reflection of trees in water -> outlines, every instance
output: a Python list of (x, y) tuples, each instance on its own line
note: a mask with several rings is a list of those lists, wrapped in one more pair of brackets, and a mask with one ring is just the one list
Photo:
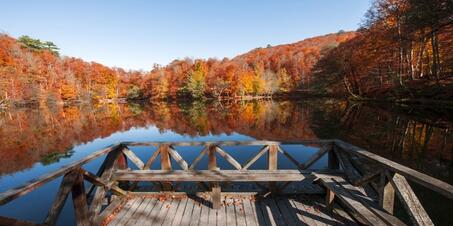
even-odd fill
[(291, 102), (255, 101), (246, 102), (214, 103), (195, 102), (191, 103), (177, 103), (155, 102), (151, 104), (140, 104), (136, 103), (120, 105), (113, 104), (86, 106), (73, 106), (67, 107), (55, 106), (51, 108), (29, 109), (13, 109), (0, 114), (0, 165), (1, 163), (0, 174), (9, 173), (28, 168), (38, 161), (49, 163), (56, 162), (62, 157), (67, 157), (66, 150), (71, 150), (74, 145), (84, 143), (100, 137), (105, 137), (117, 131), (125, 131), (133, 127), (144, 127), (152, 124), (162, 131), (170, 130), (177, 133), (194, 137), (225, 133), (230, 134), (234, 132), (250, 135), (259, 139), (280, 140), (290, 140), (315, 138), (307, 122), (309, 110)]
[[(313, 105), (312, 124), (314, 126), (316, 134), (321, 137), (326, 136), (336, 137), (365, 148), (380, 155), (394, 160), (408, 166), (419, 170), (453, 183), (453, 135), (449, 129), (452, 125), (451, 119), (444, 115), (433, 115), (428, 112), (424, 112), (414, 109), (404, 109), (393, 106), (382, 106), (370, 105), (362, 103), (347, 103), (343, 104), (333, 105), (334, 109), (319, 107)], [(324, 112), (323, 118), (315, 112)]]
[(195, 137), (200, 136), (215, 135), (223, 133), (230, 134), (234, 132), (265, 140), (279, 140), (283, 141), (319, 138), (340, 138), (384, 156), (418, 169), (435, 173), (439, 177), (446, 178), (452, 176), (453, 135), (449, 129), (453, 121), (440, 115), (429, 117), (417, 110), (375, 106), (336, 100), (310, 100), (297, 102), (264, 100), (266, 101), (212, 102), (175, 103), (155, 102), (148, 104), (133, 103), (121, 105), (77, 106), (66, 107), (56, 106), (52, 108), (11, 110), (0, 113), (0, 165), (0, 174), (12, 172), (31, 167), (34, 163), (46, 158), (58, 162), (58, 156), (65, 156), (65, 150), (71, 150), (74, 145), (90, 141), (96, 138), (108, 136), (116, 131), (125, 131), (133, 127), (156, 126), (161, 132), (169, 130), (179, 134)]

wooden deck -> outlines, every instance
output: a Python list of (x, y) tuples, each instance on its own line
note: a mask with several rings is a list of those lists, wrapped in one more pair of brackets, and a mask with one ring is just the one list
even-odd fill
[[(434, 225), (408, 181), (425, 187), (449, 199), (453, 199), (453, 186), (352, 145), (339, 140), (313, 140), (296, 142), (253, 141), (197, 142), (123, 142), (92, 153), (84, 158), (18, 187), (0, 194), (0, 205), (4, 205), (58, 178), (62, 178), (59, 189), (44, 221), (37, 223), (0, 215), (0, 225), (55, 225), (66, 202), (71, 194), (76, 226), (100, 225), (285, 225), (347, 225), (352, 224), (373, 225)], [(244, 146), (255, 146), (256, 152), (247, 160), (234, 158), (234, 152), (240, 152)], [(102, 156), (106, 157), (95, 173), (82, 168), (85, 164)], [(318, 150), (305, 159), (297, 159), (294, 151), (304, 151), (306, 145)], [(190, 161), (181, 154), (184, 147), (203, 146), (201, 150), (190, 150), (197, 157)], [(137, 145), (153, 151), (151, 157), (141, 158), (134, 149)], [(326, 168), (318, 170), (311, 167), (327, 155)], [(401, 219), (393, 213), (404, 211), (410, 219)], [(286, 159), (293, 168), (278, 163), (280, 158)], [(264, 159), (267, 164), (259, 167), (257, 162)], [(394, 205), (398, 198), (402, 206)], [(226, 162), (228, 166), (220, 165), (220, 161)], [(287, 150), (292, 144), (293, 152)], [(233, 151), (227, 147), (238, 147)]]
[(135, 197), (127, 200), (122, 206), (118, 208), (102, 220), (104, 225), (179, 225), (221, 225), (225, 226), (242, 225), (252, 226), (259, 225), (316, 225), (320, 226), (325, 225), (358, 225), (349, 215), (338, 206), (331, 211), (327, 209), (321, 196), (315, 195), (281, 196), (262, 198), (256, 198), (252, 195), (223, 194), (221, 208), (217, 209), (212, 209), (208, 200), (209, 196), (201, 197), (197, 196), (169, 197), (164, 196), (148, 197)]

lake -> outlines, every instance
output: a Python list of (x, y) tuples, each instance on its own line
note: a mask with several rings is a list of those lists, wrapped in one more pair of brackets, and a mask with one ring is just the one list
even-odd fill
[[(23, 108), (0, 111), (0, 193), (83, 157), (110, 144), (122, 141), (191, 141), (254, 140), (293, 141), (309, 139), (321, 139), (338, 138), (447, 182), (453, 185), (453, 116), (448, 109), (431, 109), (400, 105), (368, 103), (357, 103), (334, 99), (310, 99), (298, 101), (283, 101), (271, 100), (249, 101), (171, 103), (161, 102), (149, 104), (139, 103), (71, 106), (67, 107), (57, 106), (38, 108)], [(59, 179), (40, 188), (35, 191), (0, 208), (0, 215), (35, 221), (40, 221), (44, 218), (58, 188)], [(412, 186), (435, 223), (453, 224), (452, 219), (447, 219), (453, 203), (434, 193), (418, 186)], [(66, 225), (73, 223), (72, 204), (68, 199), (59, 224)], [(103, 159), (88, 163), (85, 168), (94, 169)], [(248, 158), (239, 153), (238, 158)]]

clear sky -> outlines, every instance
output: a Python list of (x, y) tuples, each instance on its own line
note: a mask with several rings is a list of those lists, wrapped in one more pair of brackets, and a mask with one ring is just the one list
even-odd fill
[(47, 0), (34, 1), (30, 0), (0, 0), (0, 31), (15, 37), (26, 35), (56, 43), (60, 48), (63, 55), (79, 57), (89, 61), (96, 61), (109, 66), (118, 66), (127, 69), (140, 69), (149, 70), (154, 63), (167, 64), (174, 59), (188, 57), (201, 58), (218, 57), (216, 58), (231, 57), (268, 44), (275, 45), (294, 42), (310, 37), (345, 30), (356, 30), (370, 4), (370, 0), (208, 0), (165, 0), (160, 1), (144, 0), (97, 0), (79, 0), (75, 1)]

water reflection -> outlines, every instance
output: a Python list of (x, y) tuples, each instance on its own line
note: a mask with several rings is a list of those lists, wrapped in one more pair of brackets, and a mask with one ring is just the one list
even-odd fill
[[(322, 138), (340, 138), (394, 160), (427, 173), (453, 184), (453, 135), (450, 128), (453, 124), (453, 118), (446, 112), (399, 107), (392, 105), (374, 105), (336, 100), (325, 100), (315, 99), (300, 102), (284, 101), (258, 101), (215, 103), (196, 102), (188, 103), (171, 103), (161, 102), (149, 104), (136, 103), (119, 105), (114, 104), (94, 106), (85, 105), (65, 107), (59, 106), (37, 109), (18, 109), (0, 113), (0, 175), (10, 174), (33, 167), (36, 162), (46, 165), (71, 157), (73, 153), (72, 149), (78, 145), (100, 138), (108, 137), (114, 133), (129, 131), (133, 128), (143, 128), (145, 134), (148, 127), (155, 127), (170, 140), (172, 139), (168, 132), (184, 136), (188, 139), (203, 137), (208, 139), (214, 135), (227, 134), (240, 134), (263, 140), (274, 140), (283, 141)], [(135, 141), (135, 135), (126, 132), (122, 139)], [(157, 137), (147, 136), (149, 141)]]

